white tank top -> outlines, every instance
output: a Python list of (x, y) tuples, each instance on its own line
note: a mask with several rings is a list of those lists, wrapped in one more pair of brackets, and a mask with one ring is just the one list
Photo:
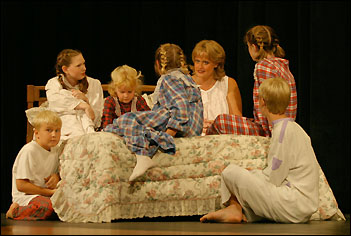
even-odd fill
[(201, 89), (201, 94), (203, 103), (204, 111), (204, 119), (213, 120), (220, 114), (229, 114), (229, 109), (227, 99), (226, 99), (228, 91), (228, 76), (224, 76), (221, 80), (217, 80), (216, 82), (212, 88), (206, 91)]

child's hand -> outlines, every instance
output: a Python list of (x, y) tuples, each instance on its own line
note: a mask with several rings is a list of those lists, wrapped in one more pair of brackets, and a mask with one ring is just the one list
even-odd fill
[(203, 125), (203, 133), (206, 134), (207, 129), (211, 126), (214, 121), (215, 120), (209, 120), (205, 119)]
[(95, 118), (95, 114), (93, 110), (90, 105), (84, 102), (81, 102), (81, 103), (77, 105), (75, 109), (80, 110), (84, 110), (87, 116), (88, 116), (93, 122)]
[(166, 133), (174, 137), (175, 137), (175, 136), (177, 132), (177, 130), (171, 128), (167, 128)]
[(57, 185), (57, 184), (60, 180), (60, 179), (59, 175), (55, 173), (56, 174), (53, 174), (45, 178), (44, 177), (45, 184), (48, 189), (55, 189)]
[(89, 101), (85, 94), (79, 90), (75, 89), (72, 89), (71, 91), (73, 96), (78, 99), (80, 99), (84, 101), (89, 104)]

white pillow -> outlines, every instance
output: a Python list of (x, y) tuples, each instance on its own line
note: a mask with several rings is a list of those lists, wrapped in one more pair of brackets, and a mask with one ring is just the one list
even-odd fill
[(154, 98), (153, 100), (154, 96), (153, 98), (154, 93), (150, 94), (148, 94), (144, 93), (142, 96), (145, 100), (150, 109), (152, 109), (152, 108), (154, 104)]
[(34, 118), (38, 113), (39, 112), (45, 110), (49, 110), (48, 106), (48, 102), (47, 101), (43, 103), (38, 107), (35, 107), (28, 109), (25, 111), (28, 121), (32, 126), (34, 124), (32, 123)]

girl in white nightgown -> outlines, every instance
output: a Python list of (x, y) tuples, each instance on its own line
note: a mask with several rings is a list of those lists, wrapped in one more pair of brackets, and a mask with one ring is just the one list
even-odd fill
[(86, 73), (85, 61), (81, 52), (77, 50), (65, 49), (58, 54), (56, 66), (56, 72), (57, 76), (48, 81), (45, 88), (50, 111), (51, 110), (57, 112), (62, 120), (61, 140), (65, 140), (71, 137), (77, 136), (88, 133), (95, 132), (96, 128), (100, 127), (102, 113), (104, 102), (102, 86), (99, 80), (86, 76), (85, 71)]

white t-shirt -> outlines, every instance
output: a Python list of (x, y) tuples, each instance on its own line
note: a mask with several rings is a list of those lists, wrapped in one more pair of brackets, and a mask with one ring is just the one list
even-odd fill
[(210, 89), (206, 91), (201, 89), (201, 95), (203, 103), (204, 111), (204, 119), (210, 120), (214, 120), (219, 114), (229, 114), (229, 108), (228, 103), (226, 97), (227, 97), (228, 89), (228, 76), (224, 76), (221, 80), (217, 80), (213, 87)]
[(16, 186), (16, 179), (28, 179), (32, 183), (38, 186), (42, 187), (46, 187), (44, 179), (50, 175), (58, 172), (58, 165), (59, 161), (58, 156), (58, 150), (57, 146), (48, 151), (39, 145), (36, 141), (32, 140), (32, 141), (23, 146), (19, 152), (14, 163), (12, 171), (12, 201), (17, 203), (21, 206), (25, 206), (35, 197), (40, 195), (29, 195), (19, 191)]

